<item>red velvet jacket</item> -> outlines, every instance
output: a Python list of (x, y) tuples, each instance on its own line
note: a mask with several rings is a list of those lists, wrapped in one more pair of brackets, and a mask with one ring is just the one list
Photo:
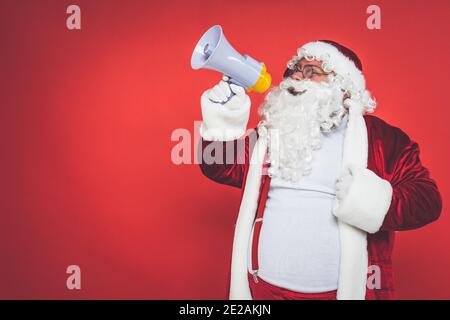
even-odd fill
[[(388, 124), (375, 116), (365, 115), (364, 118), (367, 126), (369, 147), (368, 154), (368, 168), (382, 178), (390, 182), (393, 189), (392, 201), (388, 212), (379, 231), (373, 234), (367, 234), (369, 265), (376, 265), (380, 267), (381, 273), (381, 289), (366, 289), (366, 299), (394, 299), (394, 286), (392, 264), (392, 253), (394, 241), (395, 231), (416, 229), (437, 219), (441, 213), (442, 202), (440, 194), (434, 181), (430, 177), (429, 172), (421, 163), (419, 156), (419, 145), (413, 141), (401, 130)], [(233, 140), (234, 150), (234, 164), (208, 164), (202, 161), (200, 165), (202, 172), (209, 178), (220, 183), (241, 188), (243, 192), (249, 167), (249, 158), (256, 139), (249, 139), (252, 133), (243, 137), (244, 141)], [(244, 143), (246, 152), (237, 152), (239, 143)], [(209, 141), (202, 141), (202, 151), (213, 142)], [(223, 155), (226, 160), (227, 144), (219, 142), (223, 147)], [(265, 205), (261, 197), (258, 206)], [(252, 134), (257, 134), (255, 129)]]

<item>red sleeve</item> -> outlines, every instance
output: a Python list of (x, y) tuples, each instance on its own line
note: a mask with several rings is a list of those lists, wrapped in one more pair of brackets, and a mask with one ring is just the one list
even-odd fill
[(239, 139), (231, 141), (208, 141), (200, 139), (201, 148), (198, 149), (201, 150), (200, 161), (200, 169), (205, 176), (219, 183), (241, 188), (245, 175), (248, 170), (250, 155), (257, 138), (257, 130), (252, 130), (249, 134)]
[(441, 197), (436, 184), (434, 180), (430, 178), (429, 172), (421, 163), (419, 156), (419, 148), (418, 144), (410, 140), (408, 136), (399, 129), (395, 128), (396, 131), (391, 142), (395, 149), (399, 149), (399, 152), (391, 153), (385, 153), (388, 170), (392, 170), (389, 178), (387, 178), (393, 189), (393, 193), (390, 207), (382, 225), (381, 230), (408, 230), (418, 228), (427, 224), (435, 220), (440, 216), (442, 205)]

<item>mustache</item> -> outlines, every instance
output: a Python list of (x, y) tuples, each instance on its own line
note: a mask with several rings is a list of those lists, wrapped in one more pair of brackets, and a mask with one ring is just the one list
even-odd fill
[(289, 78), (285, 79), (281, 82), (279, 87), (284, 91), (286, 91), (290, 94), (294, 96), (298, 96), (302, 95), (307, 92), (310, 87), (316, 85), (314, 82), (314, 84), (309, 80), (297, 80)]
[(305, 89), (303, 90), (299, 90), (299, 91), (295, 89), (295, 88), (291, 86), (292, 87), (287, 88), (287, 93), (288, 91), (291, 95), (296, 96), (304, 94), (304, 93), (308, 91)]

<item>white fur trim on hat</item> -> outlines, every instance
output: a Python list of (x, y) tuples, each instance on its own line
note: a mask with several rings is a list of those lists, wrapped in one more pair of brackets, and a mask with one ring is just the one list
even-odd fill
[(352, 80), (358, 90), (365, 90), (365, 79), (362, 73), (355, 65), (353, 61), (352, 61), (338, 50), (334, 45), (320, 41), (314, 41), (306, 44), (299, 48), (297, 53), (299, 57), (304, 57), (310, 60), (311, 57), (323, 61), (324, 70), (328, 72), (333, 71), (343, 76)]

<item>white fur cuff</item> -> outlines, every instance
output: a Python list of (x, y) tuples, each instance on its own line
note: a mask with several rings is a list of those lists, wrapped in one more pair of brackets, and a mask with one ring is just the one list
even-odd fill
[(378, 177), (375, 173), (368, 169), (352, 169), (353, 180), (347, 194), (344, 198), (334, 209), (334, 213), (337, 218), (346, 223), (370, 233), (374, 233), (379, 230), (390, 207), (393, 189), (391, 185), (388, 181)]
[(211, 102), (207, 97), (206, 92), (201, 96), (201, 102), (203, 122), (200, 127), (200, 134), (203, 139), (210, 141), (228, 141), (237, 139), (245, 133), (250, 113), (250, 98), (246, 95), (244, 101), (236, 105), (235, 101), (230, 101), (232, 107), (228, 106), (229, 103), (223, 104)]

